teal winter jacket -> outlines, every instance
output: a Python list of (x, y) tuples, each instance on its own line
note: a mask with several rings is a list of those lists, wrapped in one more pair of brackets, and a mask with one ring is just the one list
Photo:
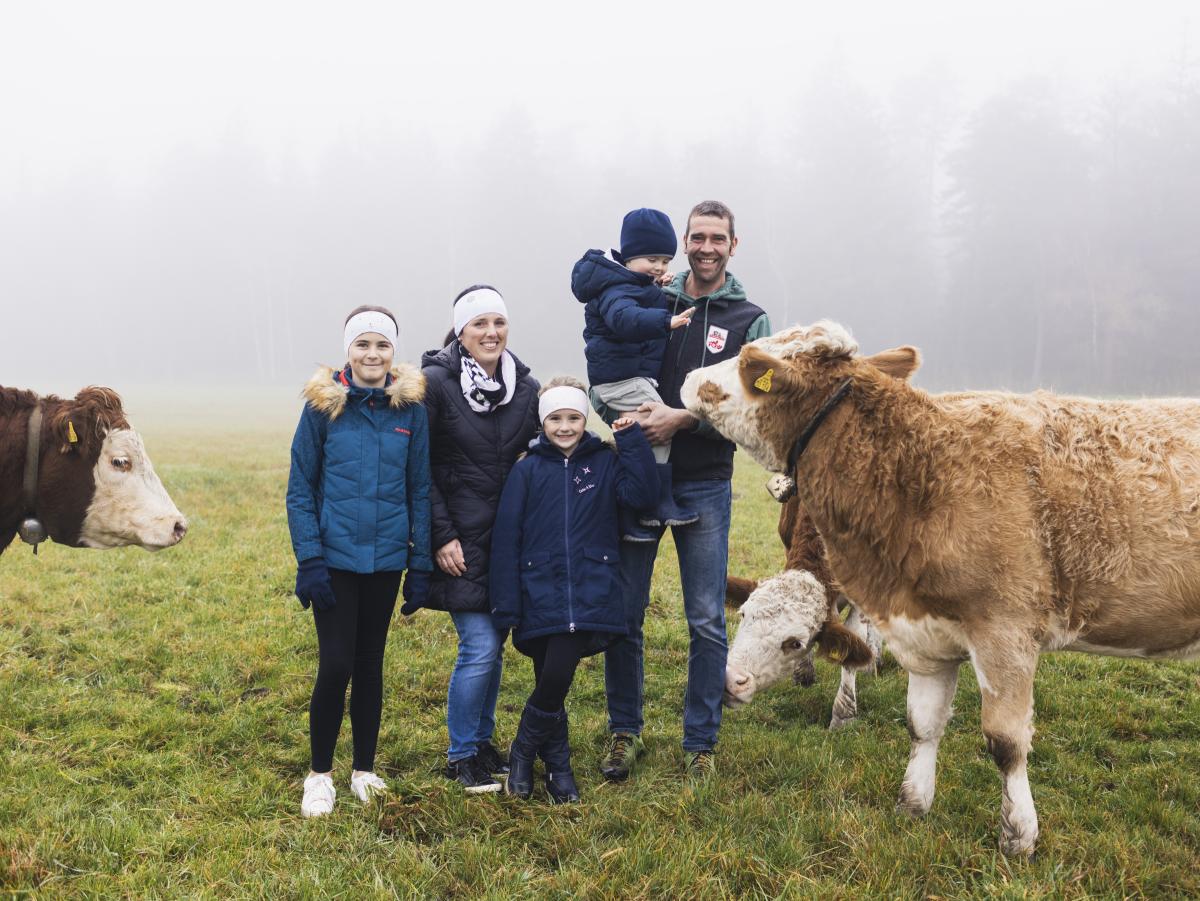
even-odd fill
[(339, 372), (323, 367), (304, 388), (305, 405), (293, 441), (287, 495), (288, 522), (297, 561), (321, 556), (329, 567), (359, 573), (433, 569), (430, 546), (430, 474), (427, 415), (423, 406), (424, 376), (412, 366), (401, 364), (393, 369), (384, 388), (367, 389), (352, 383), (349, 367)]

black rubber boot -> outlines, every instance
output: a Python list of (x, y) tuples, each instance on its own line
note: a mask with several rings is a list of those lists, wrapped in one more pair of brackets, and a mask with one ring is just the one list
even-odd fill
[(630, 509), (619, 505), (618, 510), (619, 530), (623, 541), (638, 543), (652, 543), (658, 540), (658, 534), (650, 528), (641, 524), (637, 513)]
[(552, 802), (557, 804), (578, 802), (580, 797), (571, 766), (571, 752), (569, 741), (568, 717), (566, 710), (562, 709), (555, 716), (555, 722), (548, 736), (541, 746), (539, 753), (546, 766), (545, 784)]
[(541, 746), (546, 742), (549, 735), (557, 726), (557, 715), (542, 711), (527, 703), (522, 713), (517, 733), (510, 747), (509, 758), (509, 769), (505, 790), (507, 794), (526, 799), (531, 795), (533, 783), (533, 764)]
[(652, 513), (642, 516), (640, 520), (642, 525), (651, 527), (666, 526), (682, 526), (694, 523), (700, 518), (696, 512), (680, 508), (674, 500), (673, 491), (672, 468), (670, 462), (656, 465), (660, 489), (658, 505)]

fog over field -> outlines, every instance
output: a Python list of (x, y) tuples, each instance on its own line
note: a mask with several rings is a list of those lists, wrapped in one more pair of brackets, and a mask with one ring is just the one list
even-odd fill
[(186, 5), (120, 1), (10, 5), (0, 25), (0, 384), (71, 392), (88, 382), (162, 389), (298, 386), (319, 362), (339, 363), (341, 319), (357, 303), (383, 303), (400, 314), (404, 360), (440, 344), (456, 292), (477, 281), (495, 284), (509, 300), (512, 349), (542, 376), (583, 370), (582, 309), (569, 292), (570, 267), (587, 248), (617, 246), (621, 215), (638, 205), (664, 209), (680, 231), (693, 202), (720, 198), (735, 210), (740, 245), (730, 267), (777, 326), (829, 317), (847, 324), (866, 351), (911, 342), (926, 352), (918, 382), (927, 387), (1044, 387), (1105, 394), (1200, 393), (1194, 340), (1200, 332), (1200, 14), (1191, 2), (795, 4), (782, 14), (761, 3), (439, 4), (228, 2)]

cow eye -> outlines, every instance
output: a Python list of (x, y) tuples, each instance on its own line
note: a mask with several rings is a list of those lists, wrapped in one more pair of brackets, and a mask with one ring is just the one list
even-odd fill
[(782, 642), (781, 649), (786, 652), (798, 651), (804, 649), (804, 643), (798, 638), (793, 637), (787, 639)]
[(119, 457), (114, 457), (111, 461), (113, 468), (122, 472), (129, 472), (132, 468), (132, 464), (129, 458)]

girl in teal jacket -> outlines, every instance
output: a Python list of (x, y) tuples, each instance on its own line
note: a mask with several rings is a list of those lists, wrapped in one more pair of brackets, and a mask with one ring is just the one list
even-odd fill
[(346, 688), (353, 683), (350, 708), (354, 753), (350, 790), (363, 803), (387, 787), (373, 769), (382, 708), (382, 670), (385, 641), (404, 570), (405, 596), (419, 602), (427, 591), (432, 562), (430, 548), (428, 419), (423, 406), (424, 378), (416, 368), (403, 364), (392, 366), (398, 329), (394, 316), (383, 307), (359, 307), (347, 317), (343, 336), (348, 362), (341, 370), (320, 369), (303, 390), (306, 402), (292, 445), (287, 501), (289, 527), (298, 567), (295, 592), (304, 608), (312, 607), (318, 636), (319, 666), (310, 705), (311, 770), (305, 781), (301, 811), (304, 816), (320, 816), (331, 812), (336, 794), (331, 776), (333, 754), (343, 715)]

